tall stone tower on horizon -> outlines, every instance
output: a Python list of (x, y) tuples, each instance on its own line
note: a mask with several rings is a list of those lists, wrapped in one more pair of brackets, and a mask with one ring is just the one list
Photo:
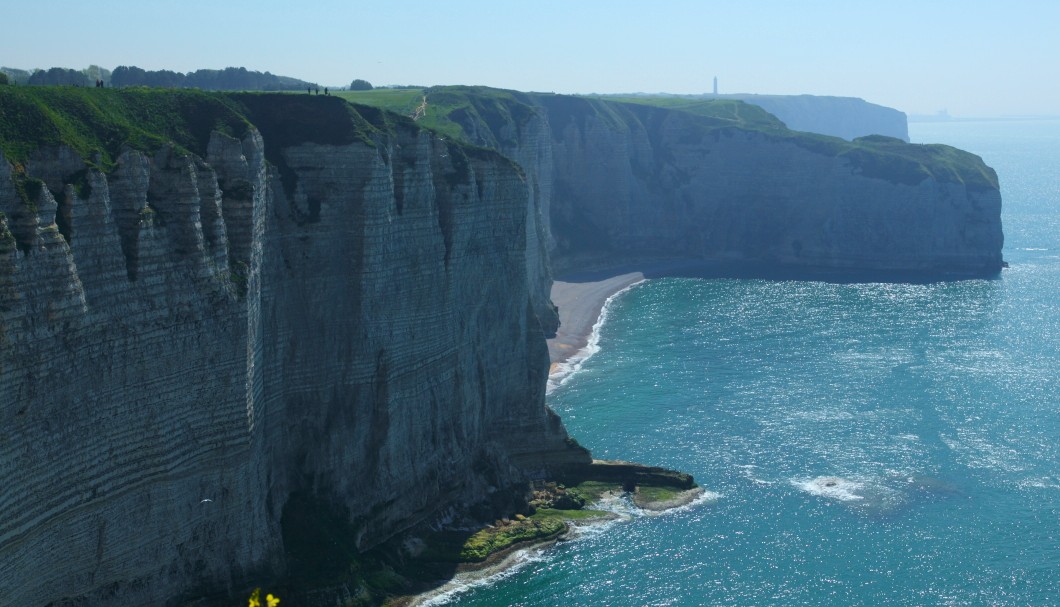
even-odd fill
[(713, 79), (713, 93), (715, 96), (718, 95), (718, 79), (716, 75)]

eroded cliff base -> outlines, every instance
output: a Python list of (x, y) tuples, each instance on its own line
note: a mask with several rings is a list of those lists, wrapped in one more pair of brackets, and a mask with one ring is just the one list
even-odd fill
[(451, 508), (440, 518), (417, 526), (362, 554), (352, 547), (356, 532), (343, 513), (311, 496), (293, 495), (284, 512), (284, 541), (291, 569), (287, 577), (267, 582), (293, 604), (323, 607), (338, 604), (355, 606), (412, 605), (452, 584), (453, 580), (485, 572), (494, 574), (511, 564), (508, 558), (517, 550), (542, 547), (564, 538), (573, 526), (620, 518), (616, 513), (594, 508), (601, 500), (628, 499), (639, 508), (657, 511), (686, 505), (702, 493), (690, 475), (671, 470), (625, 462), (595, 460), (571, 462), (550, 480), (527, 481), (492, 493), (487, 500)]

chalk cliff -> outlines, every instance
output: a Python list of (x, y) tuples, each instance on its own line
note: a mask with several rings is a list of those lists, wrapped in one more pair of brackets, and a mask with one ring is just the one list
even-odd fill
[(250, 582), (281, 577), (287, 566), (282, 527), (291, 496), (309, 496), (341, 512), (359, 550), (562, 465), (589, 460), (543, 403), (548, 360), (544, 337), (557, 323), (548, 295), (554, 265), (569, 269), (586, 260), (663, 256), (815, 267), (991, 274), (1000, 269), (1000, 201), (995, 174), (975, 157), (950, 148), (913, 146), (880, 137), (847, 144), (795, 135), (777, 125), (751, 129), (739, 120), (550, 95), (478, 95), (455, 89), (450, 119), (477, 148), (418, 127), (406, 118), (328, 97), (171, 92), (20, 89), (0, 93), (0, 488), (0, 605), (159, 605), (189, 597), (242, 591)]
[[(367, 110), (373, 124), (337, 98), (227, 97), (258, 125), (235, 133), (211, 132), (185, 147), (167, 142), (145, 152), (125, 146), (88, 163), (66, 145), (44, 146), (16, 162), (0, 156), (0, 417), (0, 604), (164, 605), (168, 600), (241, 588), (250, 581), (278, 576), (285, 567), (280, 527), (286, 500), (297, 491), (340, 508), (358, 531), (358, 548), (367, 548), (458, 503), (474, 502), (559, 462), (588, 461), (585, 451), (569, 447), (561, 423), (543, 405), (548, 352), (531, 301), (526, 271), (528, 184), (521, 172), (505, 157), (434, 136), (404, 120)], [(182, 127), (202, 116), (182, 114), (179, 102), (169, 107)], [(231, 109), (212, 108), (227, 121)]]
[[(1001, 200), (995, 174), (976, 157), (945, 146), (911, 146), (894, 139), (874, 137), (855, 140), (853, 144), (738, 128), (704, 129), (698, 117), (633, 104), (622, 108), (621, 130), (590, 112), (583, 121), (571, 120), (545, 98), (555, 137), (553, 232), (560, 257), (585, 253), (642, 255), (659, 254), (789, 268), (978, 275), (994, 274), (1000, 270), (1002, 237), (1000, 218)], [(588, 242), (580, 236), (586, 233), (596, 235)]]
[(790, 129), (834, 136), (849, 140), (871, 135), (882, 135), (909, 141), (907, 115), (899, 110), (867, 102), (859, 98), (809, 95), (774, 95), (732, 94), (719, 96), (724, 99), (734, 99), (757, 105), (779, 118)]
[[(553, 272), (569, 271), (586, 265), (649, 257), (680, 257), (720, 263), (731, 269), (919, 274), (923, 276), (994, 275), (1002, 266), (1001, 200), (996, 174), (976, 156), (945, 145), (911, 145), (892, 137), (868, 136), (848, 142), (832, 137), (794, 132), (721, 102), (716, 117), (648, 105), (553, 95), (489, 94), (505, 106), (527, 105), (538, 120), (549, 122), (552, 165), (524, 164), (528, 175), (539, 170), (551, 174), (552, 198), (541, 206), (548, 209)], [(510, 128), (507, 121), (455, 112), (450, 115), (475, 144), (496, 146), (483, 130)], [(453, 90), (472, 98), (488, 95), (476, 89)], [(439, 103), (454, 103), (442, 96)]]

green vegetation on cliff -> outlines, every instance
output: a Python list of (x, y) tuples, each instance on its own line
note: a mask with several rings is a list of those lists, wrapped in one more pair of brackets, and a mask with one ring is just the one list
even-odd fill
[(10, 162), (23, 162), (36, 150), (42, 147), (64, 144), (105, 170), (110, 168), (124, 147), (150, 151), (170, 143), (203, 156), (212, 131), (219, 131), (238, 137), (246, 133), (251, 125), (230, 99), (220, 95), (191, 91), (114, 90), (77, 87), (3, 87), (0, 91), (0, 150)]
[[(927, 145), (907, 143), (899, 139), (878, 135), (862, 137), (850, 141), (826, 135), (790, 130), (779, 120), (758, 106), (738, 100), (657, 96), (600, 97), (606, 102), (635, 104), (682, 112), (715, 120), (713, 128), (732, 126), (743, 130), (759, 132), (771, 141), (790, 143), (818, 154), (846, 159), (855, 171), (865, 176), (908, 185), (916, 185), (930, 177), (942, 182), (961, 183), (974, 190), (995, 189), (999, 188), (996, 173), (977, 156), (949, 146), (934, 144)], [(729, 119), (728, 125), (717, 121)]]
[(211, 133), (217, 131), (240, 139), (254, 126), (268, 133), (269, 145), (284, 147), (301, 143), (342, 144), (358, 141), (374, 146), (373, 133), (382, 130), (391, 130), (399, 124), (415, 129), (410, 120), (371, 108), (359, 113), (354, 106), (332, 97), (259, 93), (216, 93), (193, 90), (127, 89), (103, 89), (76, 87), (4, 87), (0, 92), (0, 149), (10, 161), (23, 162), (40, 147), (66, 144), (84, 158), (99, 157), (94, 163), (105, 169), (109, 169), (124, 147), (151, 152), (168, 143), (204, 157)]
[(107, 171), (123, 147), (152, 151), (168, 142), (203, 156), (211, 132), (218, 131), (240, 138), (253, 124), (263, 132), (270, 162), (280, 162), (274, 151), (298, 143), (342, 144), (359, 141), (373, 146), (378, 132), (424, 127), (465, 143), (497, 149), (517, 145), (528, 121), (546, 111), (555, 137), (561, 137), (565, 128), (585, 128), (589, 121), (623, 133), (639, 123), (650, 136), (669, 120), (670, 112), (680, 113), (681, 143), (693, 144), (739, 131), (776, 143), (788, 143), (818, 154), (845, 159), (857, 174), (913, 186), (928, 178), (965, 185), (974, 190), (998, 189), (997, 175), (977, 156), (945, 145), (917, 145), (878, 135), (849, 140), (786, 129), (780, 121), (756, 106), (739, 101), (645, 96), (597, 98), (520, 92), (482, 87), (459, 86), (339, 92), (332, 96), (255, 93), (215, 93), (193, 90), (132, 88), (119, 90), (76, 87), (0, 87), (0, 149), (9, 160), (20, 164), (38, 147), (63, 143)]
[(538, 111), (531, 94), (479, 86), (441, 86), (422, 89), (376, 89), (369, 91), (347, 91), (334, 94), (355, 103), (378, 107), (413, 118), (421, 126), (470, 143), (492, 147), (517, 143), (517, 133), (511, 128), (523, 125)]
[(708, 137), (718, 138), (738, 130), (761, 137), (768, 142), (792, 144), (817, 154), (845, 159), (855, 173), (900, 184), (915, 185), (930, 177), (943, 182), (963, 184), (973, 190), (998, 189), (997, 175), (977, 156), (945, 145), (919, 145), (888, 137), (870, 136), (849, 141), (836, 137), (790, 130), (781, 121), (758, 106), (733, 99), (688, 98), (664, 96), (573, 96), (544, 93), (525, 93), (485, 87), (445, 86), (422, 89), (384, 89), (337, 93), (342, 97), (359, 104), (374, 106), (415, 118), (419, 125), (474, 144), (498, 149), (513, 144), (528, 119), (543, 110), (547, 112), (554, 138), (563, 137), (563, 130), (572, 126), (581, 129), (591, 120), (618, 132), (625, 132), (638, 123), (650, 135), (655, 134), (671, 112), (683, 114), (681, 143), (696, 144)]
[[(422, 127), (401, 113), (390, 112), (378, 106), (350, 104), (335, 96), (270, 93), (223, 93), (184, 89), (152, 89), (146, 88), (102, 89), (78, 87), (0, 87), (0, 150), (10, 162), (23, 163), (39, 148), (64, 144), (101, 169), (110, 170), (123, 148), (130, 148), (150, 152), (171, 143), (182, 150), (204, 157), (211, 133), (216, 131), (239, 138), (255, 127), (262, 133), (268, 155), (283, 148), (306, 143), (342, 145), (359, 141), (374, 148), (379, 134), (415, 130)], [(464, 154), (477, 155), (482, 150), (467, 148)]]
[(693, 99), (677, 97), (614, 96), (595, 97), (607, 102), (640, 104), (688, 113), (712, 119), (714, 126), (736, 126), (755, 129), (786, 129), (784, 123), (758, 106), (736, 100), (720, 99)]

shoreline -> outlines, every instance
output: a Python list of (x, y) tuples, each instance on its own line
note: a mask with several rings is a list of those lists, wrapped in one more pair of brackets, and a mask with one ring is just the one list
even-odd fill
[(560, 325), (554, 337), (547, 339), (550, 361), (549, 380), (574, 372), (579, 362), (590, 355), (592, 337), (600, 322), (608, 301), (616, 295), (648, 279), (672, 276), (702, 276), (705, 270), (716, 269), (717, 264), (702, 260), (672, 259), (626, 263), (599, 270), (569, 273), (554, 279), (551, 291), (551, 301), (557, 306)]
[[(593, 337), (603, 320), (607, 303), (615, 296), (648, 279), (669, 276), (693, 275), (707, 264), (686, 260), (666, 260), (625, 264), (596, 271), (572, 273), (554, 280), (550, 297), (558, 309), (560, 324), (555, 337), (547, 339), (550, 360), (549, 379), (550, 387), (562, 377), (570, 374), (591, 354)], [(568, 523), (568, 529), (557, 536), (521, 542), (500, 550), (478, 563), (462, 563), (453, 578), (433, 589), (401, 597), (393, 603), (398, 607), (420, 607), (447, 603), (456, 596), (480, 585), (487, 585), (515, 572), (558, 543), (572, 540), (589, 528), (606, 526), (629, 518), (630, 514), (613, 513), (579, 523)], [(657, 515), (690, 506), (710, 496), (701, 486), (679, 492), (673, 499), (657, 502), (649, 502), (630, 498), (633, 505), (645, 516)], [(620, 499), (610, 493), (603, 499)]]
[(551, 389), (579, 366), (580, 362), (592, 354), (592, 338), (609, 299), (622, 291), (648, 279), (667, 277), (727, 278), (760, 278), (772, 280), (816, 280), (828, 282), (902, 282), (929, 283), (941, 280), (956, 280), (998, 277), (1001, 270), (977, 272), (948, 272), (941, 270), (916, 270), (835, 268), (812, 266), (790, 266), (733, 260), (675, 258), (663, 259), (649, 258), (599, 266), (592, 270), (563, 273), (554, 279), (550, 295), (553, 303), (557, 306), (560, 325), (554, 337), (547, 339), (550, 360), (549, 379)]
[(452, 578), (436, 588), (420, 593), (406, 596), (390, 603), (396, 607), (419, 607), (432, 604), (433, 601), (440, 600), (442, 604), (448, 603), (450, 598), (477, 586), (488, 584), (493, 580), (517, 571), (520, 565), (530, 562), (529, 557), (523, 558), (530, 553), (547, 550), (565, 537), (566, 533), (560, 536), (536, 541), (528, 541), (510, 546), (489, 556), (486, 560), (479, 563), (463, 563)]
[(452, 597), (478, 586), (491, 584), (507, 575), (514, 574), (523, 565), (533, 562), (535, 556), (550, 549), (558, 543), (572, 539), (577, 536), (579, 528), (602, 526), (621, 519), (616, 513), (587, 520), (578, 524), (568, 523), (567, 529), (555, 536), (533, 540), (527, 540), (514, 544), (489, 555), (483, 562), (460, 563), (454, 576), (439, 586), (421, 593), (405, 596), (392, 603), (396, 607), (421, 607), (439, 599), (442, 605), (448, 603)]
[[(551, 549), (560, 542), (575, 541), (589, 530), (603, 528), (639, 517), (656, 516), (680, 510), (717, 499), (718, 495), (697, 486), (680, 492), (671, 499), (655, 502), (643, 502), (632, 496), (628, 497), (629, 502), (635, 509), (631, 511), (605, 510), (606, 515), (577, 522), (569, 522), (566, 530), (556, 536), (519, 542), (489, 555), (484, 561), (460, 564), (454, 576), (439, 586), (425, 591), (399, 597), (390, 603), (396, 607), (424, 607), (435, 604), (446, 605), (458, 595), (480, 586), (490, 585), (518, 571), (522, 566), (534, 562), (540, 554)], [(606, 506), (610, 503), (625, 499), (627, 493), (609, 492), (604, 494), (594, 506)]]

